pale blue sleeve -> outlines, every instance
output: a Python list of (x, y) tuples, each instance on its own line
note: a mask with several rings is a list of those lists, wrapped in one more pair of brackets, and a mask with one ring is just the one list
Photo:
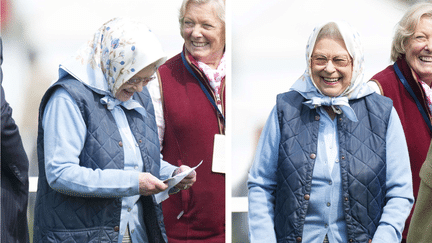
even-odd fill
[(248, 187), (249, 191), (248, 195), (249, 207), (248, 215), (249, 225), (249, 234), (251, 243), (260, 242), (267, 243), (272, 242), (276, 242), (276, 235), (274, 229), (274, 220), (275, 192), (277, 184), (276, 177), (276, 173), (278, 157), (278, 153), (280, 138), (280, 131), (276, 108), (274, 107), (269, 117), (261, 134), (259, 142), (256, 151), (254, 160), (248, 176)]
[(167, 179), (167, 178), (171, 177), (175, 169), (179, 168), (178, 167), (173, 165), (168, 162), (163, 160), (163, 157), (161, 153), (160, 158), (161, 158), (160, 161), (161, 165), (160, 166), (160, 179), (163, 180)]
[(70, 195), (78, 196), (97, 197), (121, 197), (139, 195), (139, 172), (114, 169), (106, 169), (106, 170), (86, 168), (79, 165), (79, 156), (83, 148), (86, 136), (86, 126), (80, 111), (76, 103), (70, 95), (63, 88), (59, 88), (51, 97), (46, 106), (43, 117), (45, 166), (47, 180), (50, 186), (56, 191)]
[(408, 151), (403, 129), (399, 118), (394, 108), (392, 110), (387, 132), (386, 143), (387, 169), (386, 185), (387, 189), (386, 196), (387, 203), (384, 207), (383, 213), (378, 227), (373, 238), (372, 242), (375, 243), (401, 242), (405, 222), (410, 212), (414, 202), (411, 171)]

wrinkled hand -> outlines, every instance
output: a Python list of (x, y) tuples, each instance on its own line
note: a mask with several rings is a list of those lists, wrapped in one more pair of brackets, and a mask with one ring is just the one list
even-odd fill
[(142, 195), (147, 196), (151, 195), (156, 194), (167, 189), (169, 185), (167, 185), (157, 178), (151, 174), (146, 172), (147, 173), (141, 173), (139, 176), (139, 193)]
[[(193, 171), (181, 181), (174, 187), (176, 187), (181, 190), (185, 190), (191, 187), (196, 181), (196, 175), (197, 175), (195, 171)], [(185, 165), (183, 165), (176, 169), (176, 170), (173, 175), (179, 174), (180, 173), (184, 171), (186, 171), (190, 169), (190, 167)]]

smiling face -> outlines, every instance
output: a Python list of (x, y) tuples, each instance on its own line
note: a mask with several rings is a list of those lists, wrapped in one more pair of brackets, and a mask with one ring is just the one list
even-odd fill
[(406, 60), (410, 66), (411, 70), (418, 74), (421, 80), (429, 84), (429, 86), (432, 82), (432, 19), (427, 17), (422, 17), (419, 22), (414, 33), (414, 35), (409, 38), (405, 46), (406, 54)]
[[(326, 57), (329, 61), (324, 65), (311, 60), (311, 74), (313, 82), (314, 82), (319, 90), (325, 95), (331, 97), (336, 97), (343, 93), (351, 83), (353, 69), (352, 66), (351, 58), (347, 50), (343, 41), (339, 39), (324, 38), (316, 42), (312, 55), (312, 57), (317, 57), (321, 56)], [(341, 66), (335, 66), (335, 63), (339, 62), (340, 59), (349, 60), (349, 63), (345, 67)]]
[(213, 68), (217, 68), (223, 55), (225, 44), (225, 24), (221, 21), (217, 15), (213, 4), (210, 2), (204, 4), (190, 3), (187, 5), (183, 22), (182, 35), (185, 41), (185, 47), (197, 61), (203, 62)]
[(128, 100), (132, 97), (135, 92), (141, 92), (143, 88), (143, 87), (147, 85), (151, 76), (155, 73), (156, 69), (155, 65), (153, 64), (152, 64), (143, 69), (131, 78), (130, 80), (137, 81), (132, 84), (126, 82), (121, 85), (115, 95), (116, 98), (121, 101), (124, 102)]

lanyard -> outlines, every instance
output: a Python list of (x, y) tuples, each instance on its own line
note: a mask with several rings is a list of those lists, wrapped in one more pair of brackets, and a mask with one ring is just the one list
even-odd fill
[(432, 130), (432, 126), (430, 121), (427, 115), (416, 96), (413, 91), (412, 89), (401, 72), (396, 62), (395, 62), (393, 66), (398, 77), (401, 82), (412, 97), (416, 103), (417, 107), (424, 119), (430, 130), (431, 132)]
[(222, 113), (219, 109), (216, 103), (213, 98), (209, 93), (207, 89), (205, 88), (203, 83), (202, 82), (196, 75), (193, 71), (190, 66), (186, 60), (183, 52), (182, 51), (181, 55), (183, 63), (188, 71), (198, 80), (198, 84), (199, 83), (201, 88), (207, 97), (208, 99), (212, 104), (215, 109), (221, 116), (225, 123), (225, 119)]

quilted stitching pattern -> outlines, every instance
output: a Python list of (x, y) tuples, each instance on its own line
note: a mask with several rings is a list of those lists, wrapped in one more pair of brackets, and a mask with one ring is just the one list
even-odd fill
[[(56, 192), (50, 188), (46, 181), (43, 163), (43, 132), (40, 126), (38, 141), (38, 146), (39, 166), (40, 175), (38, 184), (39, 188), (37, 198), (35, 228), (35, 242), (83, 242), (117, 242), (118, 233), (113, 230), (119, 223), (121, 208), (121, 198), (111, 198), (85, 197)], [(124, 168), (123, 159), (123, 150), (119, 144), (121, 138), (112, 115), (99, 102), (101, 96), (94, 94), (90, 90), (77, 87), (76, 83), (70, 87), (70, 83), (66, 83), (68, 92), (75, 98), (82, 113), (87, 126), (87, 134), (84, 148), (80, 156), (80, 165), (94, 169), (120, 169)], [(156, 124), (154, 120), (154, 111), (149, 94), (144, 92), (136, 97), (148, 106), (146, 108), (148, 115), (145, 119), (138, 112), (125, 110), (133, 132), (141, 149), (146, 170), (157, 176), (159, 175), (159, 144)], [(48, 91), (41, 104), (41, 111), (54, 89)], [(161, 211), (157, 216), (162, 219)], [(77, 229), (68, 231), (64, 229)], [(57, 231), (51, 229), (63, 229)], [(160, 227), (164, 227), (162, 222)]]
[(102, 229), (87, 229), (83, 235), (86, 237), (78, 236), (69, 232), (60, 231), (56, 232), (51, 232), (44, 237), (41, 242), (70, 243), (80, 243), (87, 242), (91, 243), (110, 242), (117, 242), (118, 238), (115, 234), (111, 233), (112, 234), (108, 233)]
[[(304, 195), (310, 191), (312, 174), (313, 162), (310, 158), (310, 153), (316, 153), (316, 145), (314, 141), (316, 141), (318, 132), (317, 127), (313, 123), (315, 118), (314, 113), (309, 112), (309, 108), (295, 104), (303, 98), (297, 96), (297, 92), (292, 95), (284, 97), (284, 106), (293, 108), (288, 110), (278, 109), (279, 122), (281, 124), (281, 134), (287, 134), (288, 136), (281, 138), (281, 142), (279, 148), (279, 161), (277, 173), (278, 183), (276, 194), (275, 223), (281, 224), (279, 228), (284, 229), (283, 234), (278, 234), (278, 239), (284, 239), (290, 242), (294, 242), (296, 237), (302, 235), (302, 227), (307, 210), (307, 201), (304, 200)], [(292, 218), (301, 219), (296, 221), (286, 220), (288, 218)], [(279, 99), (283, 99), (278, 97), (278, 105), (282, 103)], [(286, 198), (283, 200), (279, 199)]]
[[(350, 238), (361, 241), (366, 237), (365, 232), (372, 234), (377, 228), (385, 198), (385, 143), (387, 123), (390, 115), (391, 102), (384, 101), (374, 94), (366, 98), (351, 103), (359, 119), (359, 123), (354, 123), (340, 115), (338, 125), (340, 144), (341, 167), (344, 191), (349, 198), (345, 203), (345, 208)], [(279, 149), (279, 161), (277, 173), (278, 185), (276, 192), (276, 203), (275, 214), (276, 230), (278, 239), (284, 242), (293, 242), (297, 237), (302, 235), (303, 226), (308, 204), (308, 200), (303, 199), (305, 195), (310, 193), (312, 174), (314, 162), (310, 154), (316, 154), (319, 118), (315, 110), (311, 110), (300, 103), (304, 100), (297, 92), (290, 92), (278, 96), (278, 114), (281, 127), (281, 141)], [(376, 105), (378, 98), (381, 105)]]
[[(339, 129), (344, 132), (339, 133), (340, 143), (346, 145), (341, 147), (341, 156), (345, 156), (345, 160), (341, 160), (341, 165), (343, 170), (342, 175), (346, 175), (348, 183), (344, 183), (344, 190), (347, 191), (350, 197), (349, 201), (348, 222), (348, 227), (352, 229), (351, 233), (349, 237), (357, 240), (364, 238), (365, 241), (373, 235), (377, 228), (380, 217), (382, 213), (382, 208), (385, 203), (385, 195), (386, 189), (385, 185), (386, 175), (385, 152), (385, 143), (387, 127), (391, 109), (391, 103), (381, 106), (376, 106), (373, 99), (368, 98), (363, 100), (354, 102), (352, 105), (359, 119), (359, 123), (352, 123), (345, 119), (339, 123)], [(367, 232), (369, 236), (365, 235), (361, 232)], [(360, 109), (365, 106), (368, 109)]]

